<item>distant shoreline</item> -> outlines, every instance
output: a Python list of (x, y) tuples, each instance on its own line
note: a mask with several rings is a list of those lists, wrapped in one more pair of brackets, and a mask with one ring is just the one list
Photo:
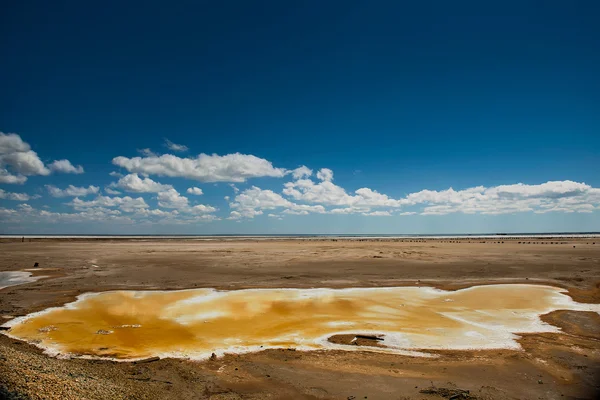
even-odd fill
[(316, 238), (331, 239), (343, 239), (347, 240), (360, 239), (456, 239), (464, 238), (485, 239), (493, 238), (504, 239), (535, 238), (593, 238), (600, 237), (600, 232), (579, 232), (567, 233), (558, 232), (556, 233), (528, 233), (464, 234), (386, 234), (381, 235), (357, 234), (252, 234), (245, 235), (237, 234), (203, 235), (91, 235), (82, 234), (80, 235), (44, 234), (0, 234), (0, 239), (16, 239), (20, 238), (35, 239), (178, 239), (195, 240), (252, 239), (256, 240), (267, 239), (278, 239), (282, 240), (289, 239), (312, 239)]

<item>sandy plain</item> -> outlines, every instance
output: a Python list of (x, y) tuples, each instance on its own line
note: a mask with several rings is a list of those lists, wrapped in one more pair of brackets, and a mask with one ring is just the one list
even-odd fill
[[(583, 303), (600, 303), (600, 240), (596, 238), (537, 238), (513, 239), (500, 237), (480, 239), (356, 239), (216, 240), (34, 239), (23, 243), (17, 239), (0, 239), (0, 271), (20, 271), (32, 268), (33, 274), (46, 276), (38, 281), (0, 290), (0, 322), (74, 301), (79, 294), (112, 290), (161, 290), (203, 288), (230, 290), (254, 288), (325, 288), (427, 286), (451, 290), (486, 284), (511, 283), (542, 284), (565, 288), (574, 300)], [(430, 387), (469, 390), (468, 398), (489, 399), (595, 399), (600, 391), (600, 318), (596, 312), (557, 311), (542, 316), (544, 321), (562, 329), (561, 333), (520, 334), (520, 350), (433, 351), (438, 357), (434, 359), (357, 351), (302, 351), (282, 349), (239, 355), (231, 354), (202, 362), (172, 359), (143, 363), (51, 358), (32, 345), (0, 335), (0, 396), (11, 398), (88, 398), (267, 399), (440, 399), (440, 395), (419, 392)], [(357, 346), (373, 344), (366, 339)], [(336, 337), (341, 344), (349, 338)]]

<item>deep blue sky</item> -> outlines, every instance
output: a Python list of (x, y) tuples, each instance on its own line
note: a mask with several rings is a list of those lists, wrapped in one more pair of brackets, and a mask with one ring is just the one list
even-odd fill
[[(396, 199), (424, 189), (439, 190), (522, 183), (535, 185), (550, 181), (571, 180), (600, 188), (600, 5), (597, 1), (419, 2), (309, 1), (298, 4), (282, 1), (170, 2), (139, 2), (23, 1), (4, 5), (0, 20), (1, 77), (0, 132), (19, 134), (46, 163), (60, 158), (85, 167), (85, 173), (30, 177), (24, 185), (0, 184), (5, 191), (45, 195), (27, 204), (70, 213), (69, 198), (53, 199), (42, 186), (47, 184), (103, 187), (117, 180), (107, 174), (118, 169), (110, 163), (115, 156), (138, 157), (137, 149), (148, 148), (163, 154), (165, 137), (191, 149), (179, 157), (194, 157), (199, 153), (223, 155), (238, 152), (264, 158), (276, 167), (292, 169), (304, 164), (312, 169), (331, 168), (336, 183), (350, 193), (365, 186)], [(241, 222), (225, 221), (151, 229), (193, 232), (317, 232), (331, 230), (434, 233), (440, 231), (553, 230), (600, 230), (600, 210), (585, 214), (521, 213), (494, 216), (454, 214), (443, 216), (378, 217), (326, 215), (288, 216), (281, 222), (265, 215)], [(219, 208), (218, 216), (226, 219), (230, 210), (223, 196), (235, 196), (229, 186), (149, 175), (153, 180), (173, 185), (184, 196), (186, 187), (199, 186), (205, 193), (198, 201)], [(243, 190), (254, 185), (280, 193), (288, 178), (255, 178), (238, 186)], [(5, 230), (34, 229), (24, 219)], [(65, 222), (58, 230), (78, 231), (82, 226)], [(15, 209), (14, 201), (0, 200), (0, 207)], [(153, 195), (141, 194), (150, 203)]]

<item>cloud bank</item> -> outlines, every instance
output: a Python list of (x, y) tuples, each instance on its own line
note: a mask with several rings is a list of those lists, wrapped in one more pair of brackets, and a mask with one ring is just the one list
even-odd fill
[[(475, 215), (495, 215), (525, 213), (591, 213), (600, 209), (600, 189), (585, 183), (571, 180), (551, 181), (539, 183), (511, 183), (494, 186), (476, 186), (459, 189), (449, 188), (425, 189), (399, 196), (387, 194), (370, 186), (348, 189), (342, 186), (331, 168), (312, 169), (305, 165), (290, 169), (274, 166), (271, 161), (249, 154), (234, 153), (222, 155), (202, 153), (196, 156), (182, 157), (172, 154), (159, 155), (148, 149), (143, 149), (140, 156), (130, 158), (123, 156), (114, 157), (112, 164), (127, 172), (110, 171), (111, 182), (103, 182), (103, 195), (99, 185), (87, 184), (81, 186), (45, 184), (45, 189), (51, 198), (61, 199), (71, 197), (70, 201), (53, 200), (55, 207), (71, 208), (71, 212), (56, 212), (35, 207), (26, 203), (15, 206), (13, 202), (29, 202), (42, 196), (0, 189), (0, 222), (37, 221), (66, 221), (70, 222), (100, 220), (134, 224), (146, 223), (190, 224), (225, 219), (240, 222), (260, 217), (271, 219), (299, 218), (311, 214), (342, 216), (354, 215), (358, 218), (428, 218), (456, 213)], [(46, 164), (19, 135), (0, 133), (0, 184), (25, 184), (30, 176), (48, 177), (54, 173), (84, 174), (83, 166), (73, 165), (68, 159), (60, 159)], [(197, 204), (198, 195), (209, 203), (216, 201), (212, 188), (226, 182), (233, 190), (233, 194), (225, 197), (225, 208), (214, 204)], [(188, 152), (188, 147), (165, 140), (165, 147), (174, 152)], [(249, 179), (269, 178), (269, 188), (262, 188), (257, 184), (246, 184)], [(170, 177), (169, 184), (156, 181), (156, 177)], [(397, 194), (402, 187), (386, 186)], [(196, 182), (212, 183), (201, 188)]]

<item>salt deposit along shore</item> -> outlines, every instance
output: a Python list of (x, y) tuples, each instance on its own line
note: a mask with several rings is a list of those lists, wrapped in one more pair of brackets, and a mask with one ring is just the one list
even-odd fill
[[(345, 289), (253, 289), (230, 291), (199, 289), (172, 291), (117, 291), (83, 294), (75, 302), (15, 319), (4, 325), (11, 328), (6, 334), (15, 339), (22, 339), (43, 349), (47, 354), (65, 357), (87, 357), (120, 360), (135, 360), (154, 356), (197, 359), (207, 359), (214, 353), (218, 355), (247, 353), (276, 348), (294, 348), (302, 350), (324, 350), (373, 351), (404, 355), (428, 355), (425, 350), (465, 350), (520, 349), (518, 333), (561, 332), (558, 328), (543, 322), (539, 316), (558, 310), (590, 311), (600, 313), (600, 305), (574, 302), (563, 289), (549, 286), (518, 284), (498, 284), (472, 287), (455, 291), (448, 291), (425, 287), (353, 288)], [(373, 346), (335, 344), (328, 339), (334, 335), (353, 335), (363, 336), (372, 335)]]

